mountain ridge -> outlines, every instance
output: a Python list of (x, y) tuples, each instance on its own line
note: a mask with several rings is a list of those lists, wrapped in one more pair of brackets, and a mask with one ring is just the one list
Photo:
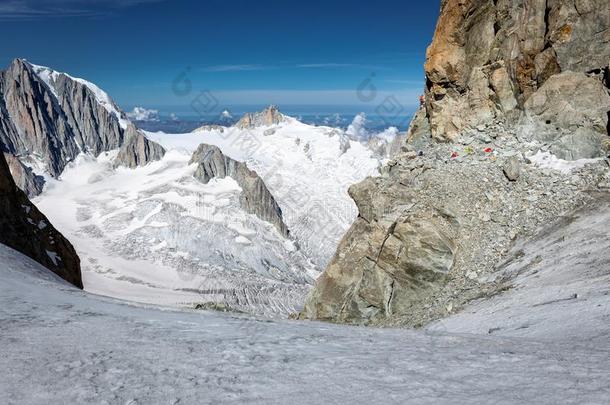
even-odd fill
[[(0, 103), (3, 125), (0, 129), (0, 145), (4, 151), (19, 157), (26, 166), (30, 159), (40, 160), (43, 166), (39, 169), (48, 172), (51, 177), (58, 177), (69, 162), (73, 161), (79, 153), (90, 153), (95, 157), (101, 153), (124, 147), (122, 151), (123, 160), (118, 161), (130, 167), (145, 164), (162, 156), (164, 152), (160, 146), (153, 145), (139, 130), (135, 129), (108, 95), (92, 83), (58, 72), (46, 67), (32, 64), (22, 59), (15, 59), (1, 75), (2, 100)], [(143, 146), (135, 149), (129, 143), (135, 136)]]

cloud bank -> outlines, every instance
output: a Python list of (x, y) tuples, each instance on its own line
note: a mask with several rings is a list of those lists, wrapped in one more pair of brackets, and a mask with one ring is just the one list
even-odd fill
[(131, 112), (127, 113), (128, 118), (137, 121), (158, 122), (160, 119), (158, 110), (151, 109), (147, 109), (142, 107), (135, 107)]

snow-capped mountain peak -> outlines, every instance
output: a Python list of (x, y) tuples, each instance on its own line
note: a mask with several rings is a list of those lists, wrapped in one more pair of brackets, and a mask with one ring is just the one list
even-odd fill
[[(118, 149), (130, 142), (129, 149), (120, 155), (128, 161), (146, 165), (151, 159), (162, 155), (163, 151), (148, 141), (142, 132), (130, 128), (132, 124), (107, 93), (91, 82), (68, 75), (44, 66), (36, 65), (22, 59), (15, 59), (7, 70), (1, 72), (0, 78), (3, 91), (0, 97), (0, 118), (4, 124), (0, 136), (0, 145), (4, 151), (17, 156), (24, 161), (35, 161), (40, 163), (40, 170), (56, 178), (61, 175), (66, 166), (82, 153), (98, 156), (102, 153)], [(136, 149), (134, 140), (138, 141)]]
[(24, 60), (25, 63), (29, 64), (37, 75), (44, 81), (56, 97), (58, 97), (56, 86), (57, 79), (62, 75), (83, 85), (93, 93), (97, 102), (107, 110), (112, 115), (117, 118), (121, 127), (126, 130), (129, 121), (127, 120), (125, 115), (119, 108), (109, 95), (95, 84), (84, 79), (74, 77), (66, 73), (56, 71), (46, 66), (36, 65)]

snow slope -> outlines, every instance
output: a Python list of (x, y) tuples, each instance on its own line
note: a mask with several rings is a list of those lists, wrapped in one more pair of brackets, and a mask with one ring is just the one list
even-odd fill
[(607, 339), (592, 343), (586, 339), (542, 340), (492, 335), (473, 335), (387, 329), (372, 329), (299, 321), (270, 321), (244, 316), (192, 311), (181, 312), (123, 303), (76, 290), (24, 256), (0, 244), (0, 372), (0, 404), (92, 403), (131, 404), (317, 404), (324, 403), (347, 404), (435, 404), (439, 403), (500, 404), (528, 403), (545, 404), (605, 404), (610, 394), (610, 343)]

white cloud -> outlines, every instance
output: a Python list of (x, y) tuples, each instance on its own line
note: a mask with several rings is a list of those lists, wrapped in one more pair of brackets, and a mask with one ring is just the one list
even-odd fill
[(365, 113), (358, 113), (354, 118), (352, 122), (348, 127), (346, 133), (358, 139), (367, 139), (369, 135), (365, 127), (367, 120)]
[(136, 107), (130, 112), (126, 115), (131, 119), (137, 121), (146, 121), (155, 122), (159, 121), (159, 114), (158, 110), (151, 109), (147, 109), (142, 107)]
[(174, 113), (171, 113), (170, 115), (170, 119), (173, 121), (179, 121), (179, 117)]
[(389, 143), (392, 142), (399, 133), (399, 130), (395, 127), (389, 127), (384, 131), (380, 133), (375, 135), (376, 138), (379, 138)]

